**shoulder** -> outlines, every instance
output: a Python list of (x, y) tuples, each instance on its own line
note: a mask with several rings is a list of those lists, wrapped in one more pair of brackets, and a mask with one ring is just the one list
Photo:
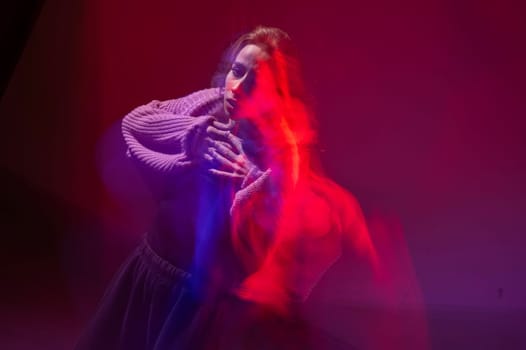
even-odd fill
[(296, 192), (296, 203), (299, 215), (299, 223), (302, 228), (302, 231), (310, 236), (322, 236), (332, 232), (333, 233), (339, 232), (340, 220), (339, 208), (341, 204), (339, 198), (344, 191), (336, 184), (327, 178), (317, 175), (313, 176), (311, 175), (307, 181), (303, 182)]
[(332, 208), (339, 211), (342, 210), (350, 210), (348, 209), (359, 207), (358, 201), (356, 199), (349, 191), (334, 181), (327, 177), (319, 175), (312, 175), (310, 182), (310, 187), (315, 194), (322, 200), (330, 204)]
[(155, 100), (149, 103), (150, 107), (159, 108), (176, 114), (193, 115), (211, 115), (217, 113), (222, 108), (223, 100), (223, 89), (219, 88), (209, 88), (190, 93), (180, 98), (165, 100), (163, 101)]
[(355, 253), (358, 252), (367, 256), (374, 264), (378, 263), (375, 247), (369, 233), (367, 225), (360, 203), (354, 195), (343, 187), (326, 177), (317, 175), (316, 177), (312, 178), (310, 187), (314, 197), (316, 205), (314, 205), (305, 213), (306, 221), (314, 223), (318, 228), (322, 228), (327, 232), (338, 235), (342, 240), (346, 251)]
[(358, 222), (361, 222), (363, 217), (361, 208), (359, 203), (355, 196), (343, 187), (325, 176), (316, 175), (311, 177), (309, 184), (308, 206), (304, 210), (308, 221), (312, 220), (325, 225), (332, 231), (343, 232), (347, 231)]

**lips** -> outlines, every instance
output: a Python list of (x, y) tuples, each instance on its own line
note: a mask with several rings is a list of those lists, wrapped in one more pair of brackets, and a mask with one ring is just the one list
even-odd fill
[(237, 101), (235, 99), (227, 98), (226, 101), (227, 103), (231, 109), (235, 109), (237, 106)]

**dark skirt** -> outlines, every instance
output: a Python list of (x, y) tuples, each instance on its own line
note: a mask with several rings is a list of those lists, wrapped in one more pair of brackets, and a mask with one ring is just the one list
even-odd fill
[(154, 350), (221, 349), (288, 349), (314, 349), (311, 329), (298, 317), (282, 317), (261, 305), (241, 300), (231, 293), (220, 293), (211, 300), (197, 300), (190, 291), (191, 275), (158, 256), (145, 241), (126, 261), (115, 277), (104, 296), (100, 306), (88, 328), (78, 343), (76, 350), (98, 349)]
[[(124, 263), (109, 286), (94, 317), (77, 345), (77, 350), (92, 349), (155, 349), (160, 336), (164, 332), (181, 332), (194, 310), (195, 304), (191, 300), (186, 285), (190, 275), (184, 271), (175, 267), (157, 255), (144, 241)], [(167, 330), (168, 325), (171, 329)]]

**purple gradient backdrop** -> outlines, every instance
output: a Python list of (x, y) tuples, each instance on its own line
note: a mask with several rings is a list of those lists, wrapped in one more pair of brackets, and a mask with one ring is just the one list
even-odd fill
[[(9, 218), (6, 232), (13, 232), (3, 261), (11, 287), (1, 292), (7, 309), (1, 323), (10, 325), (0, 342), (18, 349), (70, 348), (114, 269), (145, 230), (154, 206), (138, 177), (123, 156), (124, 146), (118, 135), (118, 120), (133, 107), (153, 100), (176, 97), (207, 86), (223, 49), (237, 34), (257, 24), (274, 25), (287, 30), (299, 46), (308, 85), (315, 97), (327, 173), (357, 196), (368, 216), (395, 217), (401, 226), (400, 252), (414, 281), (418, 281), (427, 310), (431, 343), (438, 349), (485, 348), (526, 349), (524, 330), (526, 319), (526, 187), (525, 126), (526, 60), (524, 3), (507, 1), (330, 1), (267, 1), (254, 4), (242, 1), (209, 2), (137, 1), (83, 1), (47, 0), (0, 105), (4, 126), (0, 145), (5, 152), (1, 166), (9, 178), (8, 200), (15, 200), (16, 217)], [(339, 307), (325, 321), (340, 338), (346, 330), (337, 330), (338, 319), (348, 312)], [(342, 278), (344, 271), (335, 271), (325, 282)]]

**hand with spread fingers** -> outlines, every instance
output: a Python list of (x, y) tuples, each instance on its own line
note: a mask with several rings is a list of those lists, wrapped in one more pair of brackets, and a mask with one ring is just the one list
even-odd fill
[(248, 174), (257, 168), (248, 158), (244, 152), (241, 139), (231, 133), (234, 122), (226, 124), (215, 121), (206, 128), (206, 140), (208, 147), (204, 154), (205, 159), (210, 162), (212, 167), (209, 170), (210, 173), (218, 176), (243, 180)]

